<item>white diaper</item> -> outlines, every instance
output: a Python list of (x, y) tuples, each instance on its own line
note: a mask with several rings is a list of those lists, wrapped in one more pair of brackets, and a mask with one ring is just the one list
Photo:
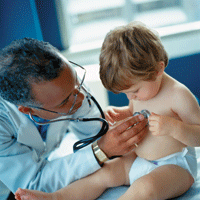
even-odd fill
[(197, 176), (197, 162), (195, 150), (193, 147), (187, 147), (182, 150), (182, 152), (178, 152), (165, 157), (157, 160), (151, 161), (138, 157), (135, 160), (131, 167), (129, 174), (130, 184), (131, 184), (136, 180), (141, 177), (149, 173), (153, 170), (160, 166), (165, 165), (172, 164), (177, 165), (187, 170), (192, 175), (195, 180)]

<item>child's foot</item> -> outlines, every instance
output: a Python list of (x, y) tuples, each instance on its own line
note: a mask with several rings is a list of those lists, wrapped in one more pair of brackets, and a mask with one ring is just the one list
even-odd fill
[(53, 200), (53, 197), (51, 193), (47, 193), (35, 190), (22, 189), (20, 188), (16, 191), (15, 196), (15, 198), (18, 200)]

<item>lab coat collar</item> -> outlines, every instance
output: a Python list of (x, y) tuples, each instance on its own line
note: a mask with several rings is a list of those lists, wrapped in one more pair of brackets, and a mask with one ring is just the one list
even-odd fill
[(6, 109), (7, 114), (9, 117), (15, 128), (17, 134), (16, 135), (17, 140), (18, 142), (28, 146), (31, 147), (36, 150), (37, 153), (43, 153), (45, 150), (45, 145), (41, 137), (39, 132), (35, 126), (33, 122), (32, 122), (22, 113), (18, 110), (17, 106), (7, 101), (0, 98), (1, 103), (3, 104)]
[(53, 149), (59, 144), (62, 139), (63, 135), (66, 133), (67, 127), (70, 123), (67, 121), (57, 122), (50, 124), (50, 125), (47, 131), (47, 135), (46, 142), (43, 141), (41, 136), (37, 128), (31, 120), (18, 110), (16, 106), (13, 104), (0, 98), (1, 103), (4, 105), (7, 111), (6, 111), (15, 128), (17, 134), (16, 135), (17, 141), (34, 149), (35, 149), (38, 155), (44, 154), (45, 152), (47, 153)]

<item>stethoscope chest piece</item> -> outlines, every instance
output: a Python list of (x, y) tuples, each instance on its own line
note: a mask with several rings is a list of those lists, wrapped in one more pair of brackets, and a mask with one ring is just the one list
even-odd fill
[(148, 119), (151, 114), (148, 110), (145, 109), (140, 112), (136, 112), (132, 115), (135, 116), (141, 114), (146, 118)]

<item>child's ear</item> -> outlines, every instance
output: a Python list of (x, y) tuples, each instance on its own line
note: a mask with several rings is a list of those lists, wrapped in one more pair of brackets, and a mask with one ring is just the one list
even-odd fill
[(159, 63), (158, 61), (158, 71), (157, 76), (159, 76), (163, 74), (165, 69), (165, 65), (164, 61), (160, 61)]

